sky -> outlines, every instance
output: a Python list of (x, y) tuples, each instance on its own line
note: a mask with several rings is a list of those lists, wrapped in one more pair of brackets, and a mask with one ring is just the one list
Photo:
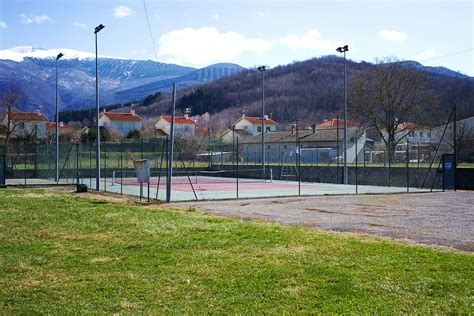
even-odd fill
[(61, 48), (94, 53), (94, 27), (102, 23), (106, 27), (98, 34), (100, 55), (134, 59), (148, 59), (200, 68), (214, 63), (231, 62), (250, 68), (259, 65), (275, 66), (326, 55), (339, 54), (334, 50), (339, 46), (349, 44), (348, 60), (373, 62), (386, 57), (396, 57), (402, 60), (416, 60), (427, 66), (443, 66), (474, 77), (474, 1), (374, 0), (334, 1), (246, 0), (235, 1), (163, 0), (0, 0), (0, 51), (19, 46), (30, 46), (47, 49)]

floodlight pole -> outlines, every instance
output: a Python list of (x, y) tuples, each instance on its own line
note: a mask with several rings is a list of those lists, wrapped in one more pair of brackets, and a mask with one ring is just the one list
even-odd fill
[(173, 171), (172, 173), (173, 163), (172, 165), (173, 159), (174, 137), (174, 125), (175, 115), (176, 93), (176, 83), (173, 83), (172, 107), (171, 119), (169, 143), (168, 158), (168, 169), (166, 189), (166, 203), (170, 203), (171, 201), (171, 193), (172, 177)]
[(56, 58), (56, 102), (55, 110), (56, 114), (55, 121), (56, 125), (55, 129), (56, 151), (55, 172), (55, 182), (59, 182), (59, 117), (58, 100), (59, 96), (58, 95), (58, 62), (60, 58), (64, 56), (62, 53), (59, 53)]
[(95, 50), (96, 56), (95, 60), (96, 64), (96, 190), (99, 191), (100, 189), (100, 138), (99, 117), (100, 113), (99, 100), (99, 89), (98, 66), (98, 47), (97, 42), (98, 36), (97, 34), (105, 27), (101, 24), (96, 27), (94, 32), (95, 36)]
[(266, 180), (265, 163), (265, 100), (264, 79), (264, 74), (266, 70), (266, 66), (258, 66), (257, 70), (262, 73), (262, 108), (261, 121), (262, 119), (261, 126), (262, 133), (261, 138), (261, 147), (262, 167), (262, 178)]
[(339, 53), (343, 53), (344, 55), (344, 146), (343, 151), (344, 169), (343, 176), (344, 184), (348, 184), (348, 180), (347, 153), (347, 90), (346, 69), (346, 53), (349, 49), (348, 50), (348, 45), (344, 45), (346, 46), (339, 47), (336, 49)]

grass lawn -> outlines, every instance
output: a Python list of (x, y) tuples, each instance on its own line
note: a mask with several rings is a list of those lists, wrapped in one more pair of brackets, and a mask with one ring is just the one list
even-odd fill
[(210, 216), (194, 210), (182, 211), (166, 208), (151, 207), (82, 198), (78, 195), (40, 190), (2, 189), (0, 193), (0, 314), (23, 313), (87, 313), (146, 312), (201, 313), (205, 312), (228, 313), (270, 313), (277, 314), (301, 312), (354, 313), (474, 313), (474, 256), (362, 236), (321, 232), (310, 229)]

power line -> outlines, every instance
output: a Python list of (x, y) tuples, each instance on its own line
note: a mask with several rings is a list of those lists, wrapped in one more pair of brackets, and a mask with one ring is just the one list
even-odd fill
[(155, 58), (157, 58), (158, 54), (157, 53), (155, 41), (153, 35), (151, 28), (149, 19), (147, 11), (146, 3), (145, 0), (143, 0), (143, 4), (146, 17), (148, 27), (151, 40), (152, 40), (153, 48), (155, 54)]
[(422, 60), (422, 62), (424, 62), (434, 60), (440, 59), (442, 58), (451, 56), (459, 54), (466, 52), (473, 51), (474, 49), (474, 48), (470, 48), (468, 49), (467, 49), (451, 53), (440, 56), (427, 59)]

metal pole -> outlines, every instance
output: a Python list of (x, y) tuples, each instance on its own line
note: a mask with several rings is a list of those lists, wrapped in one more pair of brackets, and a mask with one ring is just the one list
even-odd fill
[(407, 137), (406, 156), (406, 178), (407, 188), (407, 192), (409, 192), (409, 142)]
[(56, 136), (55, 134), (56, 144), (56, 160), (55, 167), (56, 165), (55, 181), (58, 182), (59, 176), (59, 120), (58, 99), (58, 57), (56, 60), (56, 109), (55, 107), (56, 113), (56, 125), (55, 130)]
[(100, 138), (99, 117), (100, 112), (99, 103), (99, 84), (98, 79), (99, 81), (98, 74), (98, 57), (97, 32), (95, 32), (95, 48), (96, 58), (95, 62), (96, 66), (96, 191), (99, 191), (100, 187)]
[(355, 139), (355, 180), (356, 190), (356, 194), (358, 194), (358, 139), (359, 138)]
[(239, 196), (239, 159), (238, 155), (239, 151), (239, 137), (237, 137), (236, 142), (237, 149), (236, 164), (236, 197), (238, 200)]
[(344, 51), (344, 184), (348, 184), (348, 177), (347, 158), (347, 90), (346, 69), (346, 51)]
[(454, 170), (453, 168), (454, 174), (453, 173), (454, 178), (454, 191), (456, 191), (456, 180), (457, 174), (456, 176), (457, 170), (457, 115), (456, 111), (457, 109), (455, 104), (453, 109), (454, 113), (454, 117), (453, 128), (454, 128), (453, 135), (453, 143), (454, 163)]
[(336, 159), (337, 168), (336, 166), (336, 174), (337, 180), (336, 178), (336, 183), (340, 183), (341, 181), (339, 174), (340, 170), (339, 169), (339, 145), (340, 141), (339, 132), (339, 115), (337, 115), (336, 120), (336, 125), (337, 129), (336, 131), (337, 133), (336, 138), (337, 136), (336, 148), (337, 152)]
[(173, 162), (173, 156), (174, 134), (174, 124), (175, 112), (176, 90), (176, 83), (173, 83), (172, 109), (171, 119), (170, 134), (169, 146), (168, 161), (168, 167), (169, 165), (167, 178), (166, 195), (166, 202), (169, 203), (171, 202), (171, 185)]
[(265, 68), (261, 68), (263, 69), (262, 74), (262, 121), (261, 125), (262, 131), (262, 175), (263, 179), (266, 179), (265, 170), (265, 104), (264, 100), (265, 96), (264, 89), (264, 78)]

